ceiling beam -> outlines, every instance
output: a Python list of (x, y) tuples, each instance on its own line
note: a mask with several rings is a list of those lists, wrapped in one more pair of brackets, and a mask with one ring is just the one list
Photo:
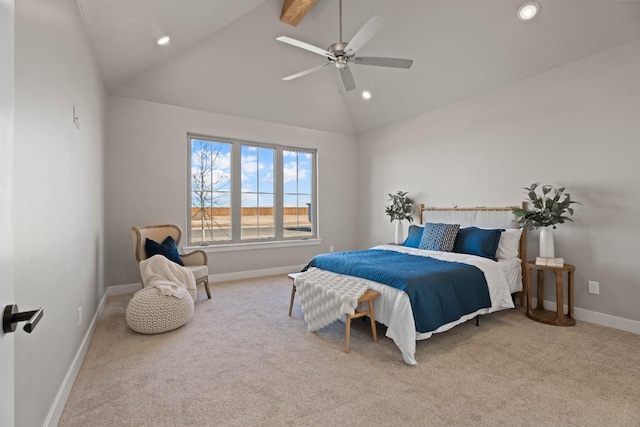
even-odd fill
[(284, 0), (283, 4), (282, 13), (280, 19), (283, 22), (293, 26), (297, 26), (298, 24), (315, 3), (317, 0)]

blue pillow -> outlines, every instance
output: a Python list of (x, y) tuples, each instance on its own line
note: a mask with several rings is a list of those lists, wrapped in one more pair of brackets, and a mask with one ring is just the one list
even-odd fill
[(145, 250), (148, 258), (149, 258), (155, 255), (161, 255), (169, 259), (169, 260), (182, 266), (184, 266), (182, 261), (176, 244), (174, 240), (171, 236), (168, 236), (163, 242), (162, 244), (148, 238), (146, 238), (145, 245)]
[(421, 240), (424, 228), (420, 226), (416, 225), (410, 225), (407, 239), (404, 241), (403, 246), (415, 248), (418, 248)]
[(454, 246), (456, 236), (461, 225), (458, 224), (425, 223), (424, 228), (419, 246), (420, 249), (439, 251), (451, 252)]
[(497, 261), (496, 254), (497, 249), (503, 229), (482, 229), (475, 227), (464, 228), (459, 230), (454, 245), (453, 252), (468, 254), (483, 257)]

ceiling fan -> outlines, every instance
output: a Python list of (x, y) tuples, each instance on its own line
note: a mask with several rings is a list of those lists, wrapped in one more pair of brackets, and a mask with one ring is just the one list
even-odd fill
[[(295, 46), (326, 57), (328, 62), (288, 76), (282, 80), (292, 80), (320, 70), (330, 65), (334, 65), (339, 84), (348, 92), (356, 88), (353, 76), (349, 68), (349, 63), (407, 69), (411, 67), (414, 60), (384, 57), (360, 57), (356, 56), (357, 51), (372, 39), (384, 26), (386, 20), (375, 14), (355, 35), (347, 44), (341, 41), (329, 46), (326, 50), (304, 42), (285, 36), (279, 36), (276, 40)], [(339, 10), (340, 40), (342, 40), (342, 0), (339, 1)]]

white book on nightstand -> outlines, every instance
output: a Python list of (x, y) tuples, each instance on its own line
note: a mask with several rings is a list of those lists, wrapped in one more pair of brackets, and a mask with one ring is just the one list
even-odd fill
[(564, 259), (560, 257), (556, 258), (555, 258), (536, 257), (536, 259), (535, 264), (538, 265), (542, 266), (559, 267), (563, 267), (564, 265)]

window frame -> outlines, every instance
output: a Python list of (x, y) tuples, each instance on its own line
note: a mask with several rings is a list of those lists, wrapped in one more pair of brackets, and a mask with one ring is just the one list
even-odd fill
[[(187, 204), (186, 249), (201, 249), (212, 252), (220, 250), (238, 250), (265, 247), (282, 247), (301, 244), (305, 245), (314, 244), (320, 244), (318, 229), (318, 193), (317, 189), (318, 159), (318, 150), (314, 148), (300, 147), (280, 144), (259, 142), (240, 139), (191, 133), (187, 133)], [(193, 190), (192, 185), (192, 140), (197, 140), (231, 144), (230, 159), (230, 199), (231, 241), (212, 241), (201, 243), (192, 241), (193, 234), (192, 225)], [(241, 150), (243, 146), (274, 149), (274, 207), (274, 237), (270, 238), (250, 239), (242, 239), (242, 161)], [(309, 236), (295, 236), (285, 237), (283, 216), (284, 208), (284, 166), (283, 155), (285, 151), (308, 153), (312, 156), (310, 163), (311, 171), (311, 231)]]

